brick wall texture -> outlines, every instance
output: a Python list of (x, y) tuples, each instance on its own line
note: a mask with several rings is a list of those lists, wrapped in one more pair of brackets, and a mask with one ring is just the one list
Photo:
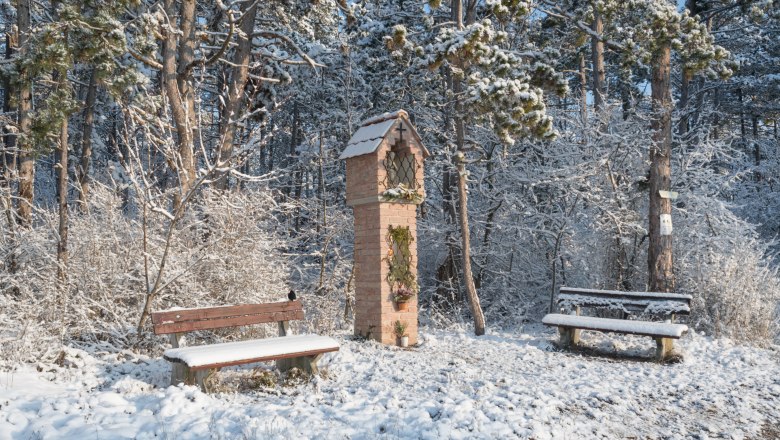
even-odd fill
[[(417, 275), (417, 240), (416, 227), (417, 205), (408, 203), (379, 202), (378, 197), (384, 190), (385, 172), (383, 161), (391, 145), (395, 144), (397, 132), (392, 129), (375, 153), (347, 159), (347, 203), (353, 205), (355, 240), (354, 250), (355, 270), (355, 335), (366, 336), (385, 344), (396, 345), (400, 343), (394, 332), (394, 323), (399, 320), (407, 324), (407, 331), (410, 345), (417, 343), (417, 296), (408, 303), (408, 310), (401, 312), (393, 300), (390, 286), (387, 282), (388, 264), (385, 260), (390, 246), (386, 238), (389, 226), (408, 226), (415, 239), (410, 247), (412, 257), (411, 268)], [(422, 164), (422, 152), (413, 139), (411, 146), (418, 162)], [(422, 191), (423, 170), (421, 165), (417, 170), (418, 188)], [(410, 137), (407, 131), (405, 138)]]

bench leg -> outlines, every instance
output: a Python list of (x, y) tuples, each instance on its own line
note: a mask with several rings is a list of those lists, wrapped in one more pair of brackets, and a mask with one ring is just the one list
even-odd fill
[(208, 393), (212, 391), (210, 379), (213, 378), (217, 371), (217, 369), (207, 369), (201, 370), (194, 371), (192, 375), (192, 379), (193, 383), (187, 383), (193, 385), (197, 385), (204, 393)]
[(319, 374), (319, 370), (317, 364), (319, 360), (323, 357), (323, 353), (313, 356), (309, 356), (305, 357), (304, 366), (304, 371), (311, 375), (315, 375)]
[(656, 351), (656, 360), (660, 362), (664, 361), (671, 355), (673, 348), (673, 339), (669, 338), (655, 338), (657, 346)]
[(293, 362), (296, 358), (287, 358), (285, 359), (280, 359), (276, 360), (276, 366), (279, 371), (284, 372), (288, 371), (289, 370), (294, 367)]
[(171, 374), (170, 385), (175, 386), (181, 383), (185, 382), (186, 378), (189, 374), (189, 367), (185, 364), (177, 362), (173, 362), (172, 365), (172, 370)]
[(560, 344), (562, 348), (570, 348), (578, 345), (580, 341), (580, 329), (573, 328), (569, 327), (558, 327), (559, 331), (560, 339)]
[(315, 375), (319, 373), (317, 362), (322, 358), (323, 354), (319, 354), (312, 356), (307, 356), (277, 360), (276, 363), (277, 367), (280, 371), (285, 372), (293, 368), (297, 368), (309, 375)]
[(212, 375), (216, 373), (217, 369), (193, 370), (188, 366), (185, 363), (172, 363), (171, 385), (175, 386), (183, 383), (186, 385), (196, 385), (200, 387), (203, 392), (210, 392), (208, 380)]

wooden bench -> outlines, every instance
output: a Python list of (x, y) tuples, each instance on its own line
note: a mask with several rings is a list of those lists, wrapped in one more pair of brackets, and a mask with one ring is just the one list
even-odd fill
[[(643, 292), (629, 292), (561, 287), (558, 296), (558, 303), (562, 310), (575, 314), (547, 314), (542, 321), (545, 325), (558, 327), (560, 335), (560, 344), (564, 349), (576, 346), (580, 341), (580, 331), (585, 330), (641, 335), (653, 337), (657, 342), (656, 359), (660, 361), (668, 360), (672, 352), (674, 339), (678, 339), (688, 331), (687, 325), (673, 323), (676, 315), (690, 315), (690, 295), (671, 293)], [(632, 316), (662, 316), (671, 318), (665, 322), (653, 322), (637, 320), (602, 318), (579, 315), (582, 308), (617, 310), (625, 318)]]
[[(264, 304), (251, 304), (193, 309), (174, 309), (152, 313), (152, 321), (155, 335), (169, 334), (172, 347), (164, 352), (164, 358), (172, 363), (171, 385), (182, 383), (192, 385), (196, 384), (207, 392), (206, 378), (223, 367), (275, 360), (278, 368), (283, 371), (296, 367), (311, 375), (318, 372), (317, 363), (324, 353), (338, 351), (338, 342), (329, 337), (314, 335), (291, 335), (288, 321), (304, 319), (303, 309), (300, 300)], [(179, 347), (182, 334), (192, 331), (234, 327), (273, 322), (278, 322), (279, 337), (186, 347)]]

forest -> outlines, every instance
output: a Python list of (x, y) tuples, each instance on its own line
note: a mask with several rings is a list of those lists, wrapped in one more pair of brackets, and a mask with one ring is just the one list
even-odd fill
[[(431, 438), (653, 438), (780, 439), (780, 1), (771, 0), (0, 0), (2, 108), (0, 149), (0, 439), (59, 438)], [(369, 171), (355, 168), (349, 148), (376, 139), (379, 125), (426, 160), (412, 174), (425, 188), (386, 187), (406, 215), (383, 225), (377, 253), (366, 252), (366, 216), (350, 194)], [(194, 333), (198, 342), (231, 341), (247, 335), (277, 348), (305, 339), (323, 344), (306, 358), (276, 351), (276, 372), (245, 355), (256, 366), (237, 369), (207, 344), (203, 363), (171, 356), (180, 346), (179, 316), (233, 305), (267, 311), (275, 319), (252, 322), (248, 311), (236, 318), (250, 330)], [(621, 319), (628, 336), (587, 332), (585, 349), (565, 350), (580, 337), (564, 323), (600, 318), (557, 314), (561, 301), (579, 295), (578, 288), (637, 294), (649, 302), (671, 298), (686, 314), (682, 322), (638, 323)], [(647, 356), (652, 327), (674, 331), (656, 340), (661, 361), (681, 334), (673, 362), (654, 362)], [(372, 307), (392, 318), (392, 329), (370, 341)], [(364, 302), (365, 274), (378, 277), (384, 302)], [(383, 162), (388, 183), (399, 150), (394, 145)], [(290, 373), (302, 358), (309, 378)], [(217, 379), (190, 371), (223, 368)], [(560, 344), (548, 318), (560, 319)]]
[(511, 329), (535, 322), (552, 307), (558, 286), (566, 285), (621, 290), (677, 292), (693, 295), (691, 325), (706, 333), (764, 345), (778, 340), (778, 242), (780, 202), (777, 119), (780, 114), (780, 6), (773, 0), (695, 0), (674, 4), (664, 0), (408, 1), (97, 0), (15, 1), (0, 4), (4, 33), (2, 71), (3, 111), (0, 243), (0, 352), (3, 364), (53, 358), (67, 341), (99, 342), (138, 347), (151, 345), (149, 312), (166, 307), (280, 300), (293, 288), (306, 301), (309, 328), (328, 334), (351, 327), (354, 287), (352, 209), (345, 204), (345, 170), (339, 155), (363, 119), (405, 108), (431, 155), (425, 162), (426, 199), (418, 211), (420, 325), (434, 328)]

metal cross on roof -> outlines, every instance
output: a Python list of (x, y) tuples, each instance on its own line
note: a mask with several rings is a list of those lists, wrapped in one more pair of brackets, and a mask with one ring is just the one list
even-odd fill
[(399, 141), (402, 141), (403, 139), (403, 132), (408, 130), (404, 128), (403, 127), (403, 122), (399, 123), (399, 128), (398, 126), (397, 130), (399, 133)]

